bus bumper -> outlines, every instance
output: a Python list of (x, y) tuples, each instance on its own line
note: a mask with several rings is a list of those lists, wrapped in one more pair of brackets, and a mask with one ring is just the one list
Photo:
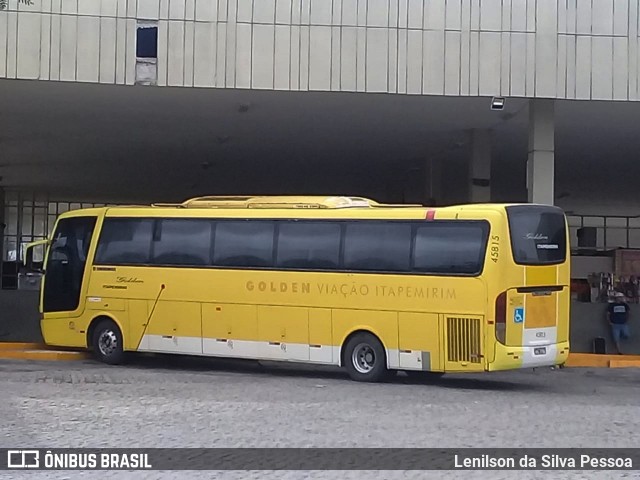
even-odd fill
[(76, 321), (65, 318), (43, 318), (40, 322), (42, 336), (45, 344), (52, 346), (74, 347), (87, 348), (86, 332), (80, 329)]
[(495, 371), (526, 368), (554, 366), (564, 364), (568, 358), (569, 352), (569, 341), (550, 345), (511, 347), (496, 343), (495, 348), (495, 356), (494, 361), (488, 364), (487, 371)]

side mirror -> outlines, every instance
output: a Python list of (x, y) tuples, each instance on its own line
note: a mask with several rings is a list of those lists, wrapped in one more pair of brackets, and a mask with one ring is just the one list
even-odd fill
[[(27, 271), (33, 273), (44, 273), (42, 268), (36, 266), (36, 264), (41, 264), (44, 258), (44, 254), (45, 248), (49, 242), (48, 240), (41, 240), (26, 245), (24, 252), (24, 259), (23, 263)], [(35, 257), (34, 253), (37, 253), (40, 260), (36, 262), (34, 258)]]

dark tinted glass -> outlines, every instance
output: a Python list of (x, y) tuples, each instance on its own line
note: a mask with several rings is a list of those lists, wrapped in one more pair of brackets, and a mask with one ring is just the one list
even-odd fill
[(257, 221), (221, 221), (216, 224), (214, 250), (214, 264), (221, 266), (250, 267), (273, 267), (273, 249), (274, 227), (273, 222)]
[(152, 236), (153, 221), (149, 219), (131, 219), (107, 218), (104, 222), (98, 246), (95, 262), (99, 264), (122, 264), (127, 265), (146, 264), (150, 263), (150, 251)]
[(344, 249), (344, 268), (348, 270), (393, 271), (408, 271), (410, 267), (411, 226), (407, 224), (389, 222), (383, 223), (372, 222), (348, 223), (346, 230)]
[(157, 58), (158, 32), (158, 27), (137, 27), (136, 57), (141, 58)]
[(516, 263), (527, 265), (539, 265), (561, 263), (566, 259), (567, 250), (566, 239), (566, 229), (564, 213), (561, 209), (555, 207), (533, 206), (515, 206), (507, 208), (510, 230), (513, 255)]
[(75, 218), (62, 219), (58, 222), (48, 256), (44, 288), (44, 312), (73, 311), (78, 307), (87, 257), (97, 217), (73, 217)]
[(276, 266), (282, 268), (321, 269), (337, 269), (339, 264), (340, 240), (340, 225), (336, 223), (292, 222), (282, 222), (279, 227)]
[(163, 265), (205, 266), (210, 264), (212, 222), (207, 220), (191, 219), (163, 219), (158, 224), (153, 243), (153, 263)]
[(476, 274), (481, 271), (486, 247), (487, 228), (485, 223), (472, 224), (434, 223), (418, 227), (416, 233), (414, 251), (414, 270), (418, 272), (448, 274)]

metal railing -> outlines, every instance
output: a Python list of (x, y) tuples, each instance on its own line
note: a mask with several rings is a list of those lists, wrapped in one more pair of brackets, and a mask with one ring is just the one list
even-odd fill
[[(640, 215), (636, 216), (596, 215), (587, 215), (567, 214), (570, 232), (571, 247), (574, 252), (589, 251), (605, 251), (617, 248), (628, 248), (626, 249), (640, 248)], [(578, 231), (583, 228), (594, 228), (596, 232), (596, 241), (594, 246), (590, 246), (579, 245), (578, 236)]]

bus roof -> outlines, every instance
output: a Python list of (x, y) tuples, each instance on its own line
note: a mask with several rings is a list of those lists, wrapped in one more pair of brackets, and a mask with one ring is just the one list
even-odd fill
[[(97, 214), (99, 210), (108, 211), (113, 215), (124, 214), (137, 216), (143, 214), (142, 211), (168, 212), (181, 210), (191, 216), (197, 212), (220, 210), (232, 211), (245, 210), (263, 211), (268, 210), (280, 210), (279, 216), (296, 216), (305, 211), (309, 212), (306, 217), (313, 211), (318, 212), (322, 211), (329, 215), (332, 210), (339, 216), (350, 216), (348, 212), (354, 210), (362, 213), (367, 212), (366, 216), (376, 216), (376, 211), (385, 217), (398, 215), (412, 217), (425, 215), (425, 210), (433, 212), (435, 217), (446, 218), (457, 218), (457, 215), (465, 211), (475, 213), (504, 211), (505, 207), (519, 204), (515, 203), (503, 204), (492, 203), (480, 204), (463, 204), (440, 207), (435, 207), (416, 204), (384, 204), (365, 197), (337, 196), (206, 196), (192, 198), (180, 203), (156, 203), (149, 205), (116, 205), (107, 207), (90, 209)], [(89, 209), (70, 211), (63, 216), (75, 216), (89, 213)], [(298, 210), (295, 214), (290, 210)]]
[(391, 204), (381, 203), (365, 197), (341, 196), (266, 196), (208, 196), (191, 198), (181, 203), (173, 204), (156, 203), (151, 205), (152, 207), (195, 208), (234, 208), (238, 209), (249, 208), (257, 208), (292, 209), (305, 208), (328, 209), (355, 208), (427, 208), (440, 210), (447, 209), (458, 209), (481, 210), (501, 208), (512, 205), (517, 205), (516, 203), (502, 204), (491, 203), (477, 204), (462, 204), (443, 207), (433, 207), (420, 204)]
[(303, 208), (326, 209), (353, 208), (393, 208), (424, 207), (417, 204), (381, 204), (373, 200), (362, 197), (336, 196), (207, 196), (193, 198), (178, 204), (153, 204), (154, 207), (197, 208), (267, 208), (292, 209)]

